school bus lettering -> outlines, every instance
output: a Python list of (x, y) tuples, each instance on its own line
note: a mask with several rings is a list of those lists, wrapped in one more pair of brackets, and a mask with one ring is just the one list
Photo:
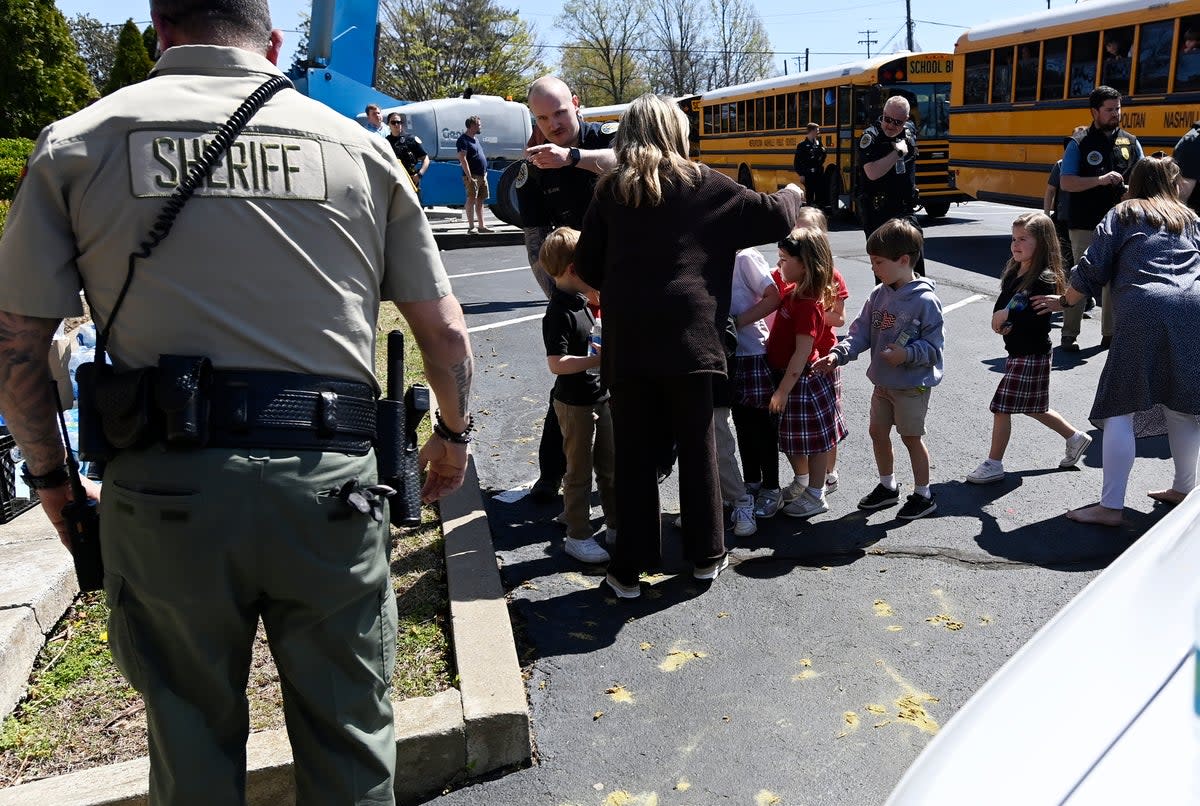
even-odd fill
[(748, 144), (750, 148), (759, 148), (763, 147), (763, 141), (760, 137), (760, 139), (751, 139)]
[(1131, 130), (1144, 129), (1146, 124), (1146, 114), (1143, 110), (1136, 112), (1122, 112), (1121, 117), (1121, 127), (1127, 130)]
[(1184, 110), (1165, 110), (1163, 114), (1163, 128), (1170, 129), (1185, 129), (1190, 128), (1195, 121), (1200, 118), (1200, 112)]
[(909, 75), (930, 77), (943, 76), (949, 77), (953, 70), (953, 59), (949, 58), (941, 59), (933, 59), (929, 58), (919, 59), (909, 59), (908, 66)]

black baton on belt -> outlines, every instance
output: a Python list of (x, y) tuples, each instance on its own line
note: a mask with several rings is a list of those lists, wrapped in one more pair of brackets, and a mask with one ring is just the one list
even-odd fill
[(380, 481), (396, 490), (396, 495), (389, 498), (391, 524), (398, 526), (416, 526), (421, 520), (420, 480), (417, 462), (417, 426), (429, 407), (428, 388), (415, 384), (402, 396), (404, 385), (404, 336), (401, 330), (393, 330), (387, 336), (387, 364), (388, 368), (387, 393), (379, 402), (377, 457)]

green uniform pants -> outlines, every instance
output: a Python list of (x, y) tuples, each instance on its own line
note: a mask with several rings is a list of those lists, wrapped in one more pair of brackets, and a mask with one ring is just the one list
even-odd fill
[(392, 804), (395, 755), (392, 712), (388, 692), (395, 656), (396, 610), (388, 563), (388, 527), (350, 509), (333, 493), (351, 478), (370, 485), (376, 478), (375, 456), (353, 457), (335, 453), (213, 449), (176, 453), (158, 447), (121, 453), (106, 469), (101, 508), (105, 587), (110, 609), (109, 642), (118, 667), (145, 699), (149, 734), (151, 804), (243, 804), (248, 720), (246, 688), (257, 620), (262, 619), (281, 678), (286, 722), (294, 756), (298, 804)]

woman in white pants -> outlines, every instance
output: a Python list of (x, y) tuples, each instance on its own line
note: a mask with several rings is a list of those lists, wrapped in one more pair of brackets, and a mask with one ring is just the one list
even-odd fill
[(1093, 242), (1072, 271), (1066, 295), (1034, 297), (1035, 308), (1046, 314), (1084, 302), (1093, 291), (1110, 282), (1114, 313), (1114, 336), (1098, 386), (1090, 419), (1103, 428), (1103, 488), (1100, 503), (1066, 513), (1074, 521), (1114, 526), (1121, 524), (1127, 484), (1135, 453), (1134, 417), (1161, 406), (1176, 472), (1170, 488), (1149, 492), (1150, 498), (1177, 505), (1196, 485), (1200, 446), (1200, 303), (1200, 224), (1195, 213), (1180, 201), (1177, 185), (1181, 171), (1170, 158), (1146, 157), (1139, 161), (1131, 174), (1128, 198), (1110, 211), (1098, 226)]

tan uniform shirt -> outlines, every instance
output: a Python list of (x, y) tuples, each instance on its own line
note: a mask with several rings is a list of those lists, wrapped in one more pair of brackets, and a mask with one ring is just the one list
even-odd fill
[[(257, 113), (183, 210), (170, 233), (147, 260), (138, 260), (130, 290), (113, 327), (108, 350), (119, 368), (156, 365), (158, 354), (208, 355), (216, 367), (301, 372), (373, 382), (375, 327), (380, 300), (415, 301), (438, 299), (451, 291), (436, 245), (414, 191), (387, 142), (321, 104), (285, 88)], [(267, 59), (240, 49), (214, 46), (175, 46), (162, 55), (150, 79), (123, 89), (47, 128), (40, 135), (0, 243), (0, 310), (53, 319), (80, 314), (81, 282), (99, 323), (106, 323), (126, 274), (129, 254), (145, 239), (165, 202), (211, 136), (253, 90), (278, 71)]]

